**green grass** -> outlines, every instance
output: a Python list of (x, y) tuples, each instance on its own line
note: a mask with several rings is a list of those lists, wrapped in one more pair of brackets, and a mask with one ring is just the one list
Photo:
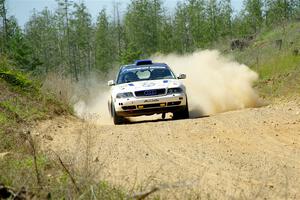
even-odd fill
[(6, 124), (7, 122), (8, 124), (8, 120), (5, 114), (0, 112), (0, 126), (2, 126)]
[(16, 116), (14, 117), (23, 121), (31, 121), (37, 119), (42, 119), (44, 115), (43, 110), (41, 110), (35, 107), (25, 105), (23, 102), (18, 101), (18, 99), (12, 99), (1, 102), (0, 103), (0, 107), (1, 107), (7, 111), (8, 113), (12, 113)]
[(283, 55), (283, 56), (276, 57), (270, 60), (269, 62), (261, 64), (259, 68), (258, 67), (258, 72), (260, 75), (261, 79), (265, 79), (269, 78), (283, 74), (294, 71), (295, 70), (299, 67), (300, 61), (300, 56), (287, 55)]
[(0, 77), (12, 86), (17, 86), (22, 91), (26, 91), (35, 92), (37, 89), (36, 85), (30, 79), (20, 72), (6, 69), (4, 70), (0, 70)]
[[(300, 22), (292, 22), (284, 26), (276, 27), (272, 29), (266, 29), (261, 31), (256, 37), (254, 41), (251, 41), (250, 46), (242, 51), (236, 50), (231, 53), (232, 57), (239, 62), (247, 65), (259, 74), (259, 79), (255, 85), (255, 86), (259, 92), (260, 96), (271, 100), (278, 97), (299, 95), (300, 83), (299, 76), (300, 78), (300, 55), (297, 56), (293, 54), (293, 49), (300, 49)], [(281, 39), (283, 41), (281, 50), (278, 48), (275, 41)]]
[(45, 119), (53, 116), (63, 114), (72, 113), (71, 108), (58, 101), (52, 96), (49, 94), (42, 93), (42, 92), (39, 88), (38, 82), (31, 81), (28, 77), (20, 72), (11, 70), (6, 70), (0, 69), (0, 88), (2, 92), (1, 97), (0, 105), (0, 109), (3, 113), (3, 117), (10, 119), (13, 119), (18, 122), (25, 122), (29, 123), (33, 122), (37, 120)]
[[(57, 160), (48, 158), (48, 155), (38, 150), (38, 141), (34, 141), (34, 145), (37, 150), (36, 154), (32, 154), (32, 146), (29, 145), (30, 137), (26, 132), (36, 121), (47, 119), (60, 115), (69, 115), (73, 113), (71, 108), (67, 105), (59, 101), (51, 94), (43, 93), (38, 82), (30, 80), (28, 76), (18, 71), (10, 69), (7, 67), (10, 62), (7, 58), (0, 56), (0, 89), (1, 93), (0, 98), (0, 153), (8, 152), (8, 155), (0, 159), (0, 182), (17, 190), (24, 186), (27, 190), (35, 195), (37, 199), (46, 199), (50, 195), (52, 199), (93, 199), (95, 194), (98, 199), (125, 199), (125, 195), (121, 189), (115, 188), (104, 182), (92, 180), (87, 178), (83, 179), (71, 166), (67, 165), (75, 179), (81, 181), (77, 183), (81, 191), (77, 193), (75, 188), (68, 173), (64, 169)], [(35, 168), (34, 158), (36, 158), (37, 167), (41, 183), (37, 182), (37, 174)], [(91, 192), (91, 187), (94, 191), (93, 195)]]
[[(34, 161), (33, 157), (27, 154), (23, 154), (22, 153), (9, 155), (0, 162), (0, 182), (6, 185), (19, 189), (24, 185), (32, 193), (36, 195), (37, 199), (44, 199), (51, 194), (51, 199), (94, 199), (94, 194), (99, 199), (109, 199), (113, 200), (118, 199), (125, 199), (125, 194), (122, 189), (113, 187), (103, 181), (96, 182), (93, 180), (82, 179), (81, 174), (72, 173), (72, 176), (74, 176), (75, 180), (82, 180), (77, 182), (81, 192), (77, 192), (68, 174), (63, 170), (60, 165), (41, 153), (37, 157), (37, 164), (40, 176), (41, 184), (39, 185), (37, 181), (37, 175), (34, 166)], [(93, 188), (93, 193), (91, 192), (91, 188)]]
[[(35, 182), (35, 178), (34, 173), (35, 175), (34, 168), (34, 162), (32, 157), (28, 155), (24, 154), (18, 154), (20, 155), (14, 154), (16, 155), (11, 155), (4, 159), (5, 163), (0, 164), (1, 170), (0, 168), (0, 172), (8, 171), (11, 172), (7, 174), (3, 173), (0, 174), (0, 179), (4, 184), (9, 185), (18, 185), (18, 178), (25, 178), (21, 176), (23, 175), (21, 174), (26, 173), (26, 178), (31, 178), (34, 180), (31, 182)], [(44, 170), (44, 169), (49, 162), (44, 156), (40, 155), (37, 158), (37, 162), (39, 170)]]

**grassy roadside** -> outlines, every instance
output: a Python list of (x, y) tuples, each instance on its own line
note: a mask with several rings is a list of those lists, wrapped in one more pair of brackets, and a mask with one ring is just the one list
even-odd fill
[[(65, 165), (58, 159), (54, 160), (41, 152), (38, 151), (38, 144), (27, 132), (36, 121), (50, 119), (56, 116), (72, 114), (72, 110), (66, 105), (56, 100), (54, 96), (41, 92), (39, 83), (32, 81), (25, 75), (19, 72), (5, 68), (10, 64), (3, 64), (0, 57), (0, 173), (0, 184), (13, 187), (18, 192), (24, 186), (28, 196), (34, 195), (38, 199), (93, 199), (95, 195), (99, 199), (124, 199), (125, 195), (120, 189), (112, 187), (104, 182), (97, 182), (88, 178), (84, 179), (82, 174), (68, 171), (69, 166)], [(294, 55), (293, 49), (300, 49), (300, 22), (288, 24), (283, 31), (283, 27), (278, 27), (272, 30), (265, 30), (258, 34), (248, 47), (242, 51), (238, 50), (231, 52), (232, 56), (241, 63), (245, 63), (258, 73), (260, 78), (255, 85), (261, 97), (271, 100), (277, 97), (299, 95), (300, 89), (300, 55)], [(281, 50), (276, 44), (276, 40), (283, 40)]]
[[(241, 63), (244, 63), (259, 74), (259, 80), (256, 82), (255, 87), (258, 91), (260, 96), (271, 101), (279, 97), (286, 97), (299, 96), (300, 88), (300, 21), (288, 23), (284, 27), (280, 26), (263, 30), (255, 36), (254, 40), (250, 41), (248, 47), (241, 50), (237, 49), (233, 51), (227, 50), (230, 45), (230, 41), (221, 43), (217, 48), (223, 52), (230, 55), (234, 59)], [(281, 40), (282, 44), (278, 46), (278, 44)], [(299, 51), (297, 56), (295, 51)]]
[(0, 123), (1, 127), (0, 132), (2, 140), (0, 142), (0, 151), (9, 151), (17, 145), (15, 140), (17, 135), (27, 129), (36, 121), (46, 119), (59, 115), (71, 113), (71, 109), (67, 106), (55, 100), (54, 97), (44, 94), (41, 92), (37, 83), (30, 80), (23, 74), (19, 72), (2, 68), (0, 71), (0, 89), (1, 93), (0, 100)]
[(288, 54), (283, 55), (279, 55), (278, 57), (275, 57), (267, 62), (262, 64), (258, 70), (258, 72), (261, 76), (260, 80), (256, 83), (256, 87), (261, 95), (262, 97), (270, 99), (274, 98), (283, 97), (288, 97), (295, 96), (299, 95), (300, 89), (300, 56), (295, 56)]
[(84, 178), (80, 173), (76, 172), (69, 166), (58, 156), (54, 159), (39, 151), (38, 143), (28, 130), (38, 121), (52, 118), (61, 115), (68, 115), (72, 114), (72, 110), (66, 105), (56, 100), (54, 96), (42, 92), (39, 83), (30, 80), (27, 76), (22, 73), (3, 67), (0, 62), (0, 145), (0, 199), (4, 198), (2, 195), (3, 190), (10, 191), (12, 195), (22, 198), (22, 195), (29, 199), (33, 198), (40, 199), (90, 199), (96, 197), (100, 199), (123, 199), (124, 195), (122, 191), (116, 188), (111, 187), (103, 181), (97, 182), (88, 178)]

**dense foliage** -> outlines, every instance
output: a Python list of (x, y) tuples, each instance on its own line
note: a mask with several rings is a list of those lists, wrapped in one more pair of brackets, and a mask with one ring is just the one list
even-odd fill
[(32, 72), (39, 75), (43, 75), (53, 71), (61, 74), (70, 75), (76, 80), (92, 71), (97, 71), (107, 73), (114, 65), (131, 62), (135, 59), (146, 57), (154, 53), (168, 53), (172, 52), (183, 53), (191, 52), (200, 48), (206, 48), (220, 40), (246, 37), (257, 33), (263, 28), (271, 28), (276, 25), (284, 25), (288, 21), (300, 18), (300, 2), (296, 0), (244, 0), (243, 8), (238, 14), (234, 13), (230, 0), (187, 0), (178, 3), (174, 12), (169, 12), (164, 6), (162, 0), (131, 0), (125, 12), (121, 14), (118, 2), (113, 4), (114, 10), (113, 15), (109, 16), (105, 10), (100, 11), (96, 23), (92, 23), (91, 16), (83, 3), (79, 4), (66, 0), (57, 0), (58, 8), (54, 13), (46, 8), (40, 12), (34, 12), (30, 19), (26, 24), (24, 30), (19, 27), (15, 18), (7, 16), (5, 0), (0, 0), (1, 23), (0, 27), (1, 39), (1, 54), (6, 55), (15, 62), (15, 66), (19, 66), (23, 70)]

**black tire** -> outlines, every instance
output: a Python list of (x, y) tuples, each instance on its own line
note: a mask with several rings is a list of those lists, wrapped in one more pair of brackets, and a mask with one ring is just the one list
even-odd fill
[(108, 102), (108, 110), (111, 117), (113, 116), (112, 113), (112, 107), (110, 102)]
[(173, 119), (188, 119), (189, 117), (189, 112), (188, 103), (185, 108), (183, 110), (176, 112), (173, 113)]
[(113, 105), (111, 105), (111, 108), (113, 121), (115, 125), (119, 125), (124, 123), (124, 118), (120, 116), (118, 116)]

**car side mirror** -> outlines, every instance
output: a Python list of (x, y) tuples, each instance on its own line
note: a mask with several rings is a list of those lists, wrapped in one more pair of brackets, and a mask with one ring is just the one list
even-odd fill
[(115, 81), (113, 80), (109, 80), (111, 81), (108, 81), (107, 85), (110, 86), (114, 86), (115, 85)]
[(179, 74), (177, 78), (180, 79), (186, 79), (186, 74), (181, 74), (183, 73)]

